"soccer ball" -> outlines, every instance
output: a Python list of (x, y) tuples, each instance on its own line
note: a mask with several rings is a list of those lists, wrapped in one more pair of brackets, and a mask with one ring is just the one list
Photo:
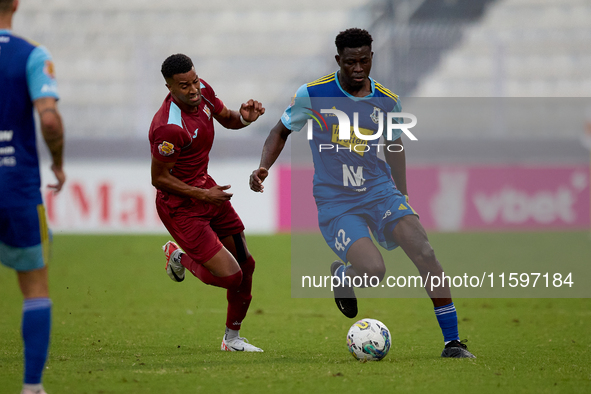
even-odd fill
[(378, 361), (384, 358), (390, 350), (391, 342), (391, 337), (388, 328), (380, 321), (373, 319), (366, 318), (358, 321), (352, 325), (347, 334), (347, 345), (350, 352), (355, 358), (361, 361)]

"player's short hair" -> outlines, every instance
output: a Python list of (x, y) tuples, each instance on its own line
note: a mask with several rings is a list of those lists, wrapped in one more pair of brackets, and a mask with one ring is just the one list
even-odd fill
[(162, 74), (165, 79), (169, 79), (173, 77), (173, 75), (186, 73), (190, 71), (193, 67), (193, 63), (191, 59), (187, 56), (183, 54), (173, 54), (166, 59), (162, 64), (161, 70)]
[(12, 7), (14, 0), (0, 0), (0, 12), (3, 13), (10, 11)]
[(363, 46), (367, 46), (371, 47), (373, 41), (372, 37), (367, 30), (363, 29), (355, 28), (351, 28), (341, 32), (336, 36), (335, 42), (337, 49), (337, 51), (340, 55), (345, 48), (358, 48)]

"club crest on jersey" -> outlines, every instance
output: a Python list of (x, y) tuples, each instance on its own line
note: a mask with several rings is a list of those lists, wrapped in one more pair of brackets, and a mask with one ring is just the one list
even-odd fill
[(173, 154), (174, 152), (174, 145), (166, 141), (163, 141), (158, 147), (159, 153), (164, 156), (169, 156)]
[(379, 122), (381, 110), (379, 108), (375, 107), (371, 115), (370, 116), (371, 120), (376, 124), (380, 123)]
[(204, 105), (203, 110), (208, 117), (208, 120), (212, 119), (211, 118), (211, 112), (210, 108), (206, 105)]

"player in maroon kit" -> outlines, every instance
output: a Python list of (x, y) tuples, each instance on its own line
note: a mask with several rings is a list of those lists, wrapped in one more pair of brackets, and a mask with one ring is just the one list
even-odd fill
[(227, 289), (228, 308), (225, 333), (221, 346), (222, 351), (237, 351), (263, 352), (238, 335), (241, 325), (251, 302), (252, 276), (256, 263), (247, 249), (242, 222), (230, 203), (231, 193), (225, 192), (231, 185), (219, 186), (207, 172), (210, 152), (214, 137), (213, 118), (227, 129), (240, 129), (257, 120), (265, 111), (261, 103), (251, 100), (242, 104), (239, 111), (229, 110), (215, 94), (211, 86), (197, 76), (191, 59), (183, 54), (170, 55), (163, 63), (161, 70), (170, 92), (154, 117), (149, 132), (152, 157), (151, 171), (152, 183), (157, 189), (156, 205), (159, 217), (177, 243), (170, 241), (163, 246), (166, 258), (166, 270), (171, 279), (177, 282), (184, 281), (185, 268), (206, 284)]

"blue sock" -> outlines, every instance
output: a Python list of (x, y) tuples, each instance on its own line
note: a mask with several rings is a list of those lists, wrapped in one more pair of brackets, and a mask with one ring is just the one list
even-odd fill
[(340, 265), (335, 271), (334, 275), (340, 277), (345, 273), (347, 266), (345, 265)]
[(435, 314), (443, 334), (445, 343), (455, 340), (459, 340), (459, 336), (456, 310), (453, 302), (447, 305), (439, 307), (435, 307)]
[(22, 328), (22, 335), (24, 343), (25, 372), (24, 377), (24, 384), (39, 384), (41, 381), (43, 370), (47, 357), (50, 337), (51, 315), (51, 300), (48, 298), (34, 298), (25, 300), (23, 304)]
[(341, 279), (341, 283), (345, 286), (350, 287), (352, 286), (352, 283), (351, 278), (346, 275), (346, 271), (353, 266), (349, 265), (344, 264), (344, 265), (339, 266), (335, 271), (334, 275)]

